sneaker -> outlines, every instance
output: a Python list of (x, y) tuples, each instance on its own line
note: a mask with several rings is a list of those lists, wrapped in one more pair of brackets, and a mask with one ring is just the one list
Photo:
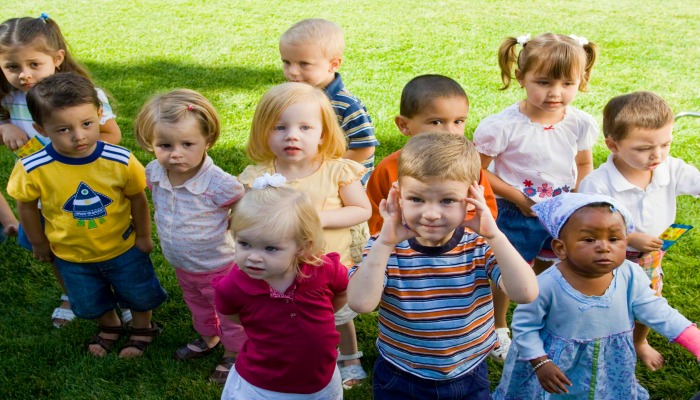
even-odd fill
[(493, 348), (489, 354), (489, 357), (499, 362), (505, 362), (511, 343), (510, 332), (509, 328), (498, 328), (495, 330), (497, 335), (499, 343), (497, 347)]

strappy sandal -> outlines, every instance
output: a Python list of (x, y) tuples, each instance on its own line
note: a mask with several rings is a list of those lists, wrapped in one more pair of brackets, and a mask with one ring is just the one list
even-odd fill
[[(67, 308), (56, 307), (51, 315), (52, 323), (56, 328), (60, 328), (64, 326), (75, 318), (75, 314), (73, 312), (70, 308), (66, 309)], [(70, 302), (69, 298), (66, 294), (62, 294), (60, 297), (61, 301)], [(58, 320), (62, 320), (66, 322), (59, 323)]]
[(210, 376), (209, 380), (216, 383), (220, 385), (224, 385), (225, 384), (231, 369), (232, 369), (237, 359), (236, 357), (232, 356), (227, 356), (229, 357), (224, 357), (217, 363), (217, 367), (222, 367), (227, 369), (225, 370), (221, 370), (215, 369), (213, 373)]
[(144, 336), (153, 338), (158, 336), (162, 333), (162, 328), (153, 321), (151, 321), (151, 328), (130, 328), (130, 338), (120, 347), (119, 352), (120, 357), (123, 350), (127, 348), (132, 347), (138, 349), (142, 353), (132, 357), (140, 357), (148, 346), (151, 344), (153, 339), (151, 341), (147, 341), (138, 339), (131, 339), (131, 337), (136, 336)]
[[(337, 360), (342, 382), (342, 387), (347, 390), (360, 385), (364, 383), (364, 381), (368, 376), (360, 364), (358, 364), (343, 366), (343, 361), (359, 359), (363, 356), (363, 352), (359, 351), (356, 354), (346, 355), (339, 354)], [(353, 385), (349, 385), (347, 384), (354, 380), (360, 382)]]
[[(115, 347), (116, 343), (124, 332), (122, 326), (109, 326), (99, 325), (100, 333), (111, 334), (118, 334), (119, 336), (115, 339), (111, 339), (105, 338), (99, 335), (99, 333), (95, 335), (87, 342), (88, 350), (90, 345), (96, 344), (103, 348), (105, 352), (109, 352)], [(97, 358), (101, 356), (96, 355), (93, 353)]]

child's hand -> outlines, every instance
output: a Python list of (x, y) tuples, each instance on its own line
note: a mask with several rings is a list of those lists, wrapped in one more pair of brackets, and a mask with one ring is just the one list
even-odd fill
[(384, 221), (381, 231), (377, 240), (383, 242), (384, 244), (392, 247), (403, 241), (418, 236), (415, 232), (403, 224), (402, 212), (399, 199), (400, 195), (399, 191), (396, 186), (392, 186), (386, 199), (382, 200), (379, 205), (379, 211)]
[(141, 237), (137, 236), (135, 240), (135, 247), (136, 247), (143, 252), (148, 254), (152, 251), (154, 246), (152, 240), (150, 236), (146, 237)]
[(469, 192), (472, 196), (465, 199), (465, 204), (467, 208), (471, 205), (474, 207), (475, 213), (473, 217), (463, 222), (462, 226), (470, 229), (487, 239), (491, 239), (499, 232), (500, 232), (486, 203), (484, 196), (484, 191), (483, 187), (479, 185), (477, 181), (475, 181), (470, 185)]
[(17, 236), (18, 232), (18, 225), (16, 224), (10, 224), (8, 225), (3, 227), (3, 233), (7, 236)]
[(628, 237), (628, 245), (641, 252), (650, 252), (660, 250), (663, 244), (663, 240), (657, 237), (651, 236), (640, 232), (631, 233)]
[(515, 204), (521, 212), (521, 213), (527, 217), (537, 217), (536, 213), (532, 210), (532, 206), (536, 203), (524, 195), (521, 195), (519, 199)]
[(565, 385), (571, 386), (572, 384), (563, 372), (552, 361), (539, 367), (535, 372), (540, 383), (544, 390), (550, 393), (561, 394), (569, 392)]
[(50, 243), (47, 241), (42, 243), (36, 244), (32, 243), (32, 248), (33, 254), (35, 258), (41, 261), (48, 262), (54, 262), (54, 255), (50, 247)]
[(29, 139), (26, 133), (16, 126), (12, 124), (4, 124), (0, 126), (0, 131), (2, 134), (2, 141), (9, 149), (13, 151), (23, 146)]

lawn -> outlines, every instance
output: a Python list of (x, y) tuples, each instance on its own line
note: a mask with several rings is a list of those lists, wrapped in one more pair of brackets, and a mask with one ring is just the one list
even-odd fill
[[(447, 75), (461, 83), (472, 100), (467, 132), (470, 137), (479, 121), (524, 97), (519, 87), (500, 92), (496, 51), (503, 37), (552, 32), (584, 36), (600, 45), (600, 54), (587, 92), (579, 95), (573, 105), (592, 114), (600, 123), (603, 105), (613, 96), (636, 90), (652, 90), (665, 97), (675, 111), (700, 110), (700, 66), (700, 8), (697, 1), (660, 2), (591, 0), (586, 2), (501, 0), (484, 2), (454, 1), (234, 1), (33, 1), (3, 0), (0, 20), (46, 12), (59, 23), (75, 57), (88, 67), (98, 85), (110, 94), (124, 138), (122, 142), (145, 164), (154, 158), (138, 148), (132, 134), (134, 116), (151, 94), (185, 86), (200, 91), (214, 103), (222, 118), (224, 136), (210, 153), (216, 164), (236, 175), (249, 163), (243, 151), (255, 105), (266, 88), (283, 81), (277, 45), (280, 33), (301, 18), (322, 17), (338, 22), (345, 30), (346, 50), (341, 71), (347, 87), (364, 101), (374, 121), (380, 146), (377, 150), (378, 160), (401, 147), (404, 141), (393, 123), (403, 85), (416, 74), (435, 73)], [(104, 359), (95, 359), (85, 352), (85, 341), (97, 331), (94, 322), (79, 321), (59, 330), (52, 327), (49, 317), (61, 293), (47, 265), (36, 261), (11, 240), (0, 248), (0, 397), (7, 399), (41, 398), (62, 399), (211, 399), (220, 396), (220, 388), (206, 381), (220, 354), (187, 363), (173, 361), (172, 352), (195, 335), (172, 269), (157, 248), (152, 255), (160, 278), (171, 298), (153, 316), (166, 329), (140, 360), (122, 360), (111, 354)], [(666, 283), (664, 293), (671, 304), (692, 320), (700, 321), (699, 226), (674, 247), (665, 258)], [(687, 399), (700, 389), (700, 368), (688, 352), (653, 333), (650, 339), (666, 358), (666, 366), (655, 374), (638, 366), (638, 377), (655, 399)], [(700, 119), (686, 118), (677, 121), (671, 154), (700, 167), (700, 155), (696, 152)], [(370, 371), (375, 357), (376, 315), (361, 315), (356, 322), (364, 367)], [(700, 203), (690, 197), (680, 198), (677, 223), (699, 224)], [(0, 149), (0, 175), (4, 184), (15, 161), (8, 151)], [(370, 385), (347, 392), (347, 399), (371, 399)], [(605, 159), (607, 152), (600, 139), (594, 150), (596, 165)], [(492, 383), (499, 381), (500, 366), (489, 363)]]

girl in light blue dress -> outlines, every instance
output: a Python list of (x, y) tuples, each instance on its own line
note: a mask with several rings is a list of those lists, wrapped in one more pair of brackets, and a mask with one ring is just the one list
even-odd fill
[(648, 277), (635, 265), (625, 259), (626, 235), (633, 228), (627, 211), (608, 196), (572, 193), (562, 195), (533, 206), (540, 220), (553, 237), (553, 249), (561, 262), (538, 276), (540, 296), (532, 303), (519, 305), (513, 315), (512, 328), (514, 336), (499, 385), (493, 395), (494, 399), (594, 399), (598, 400), (649, 399), (649, 394), (635, 378), (636, 358), (632, 336), (635, 319), (643, 322), (664, 336), (682, 345), (700, 359), (700, 331), (688, 320), (671, 307), (664, 298), (655, 296)]

